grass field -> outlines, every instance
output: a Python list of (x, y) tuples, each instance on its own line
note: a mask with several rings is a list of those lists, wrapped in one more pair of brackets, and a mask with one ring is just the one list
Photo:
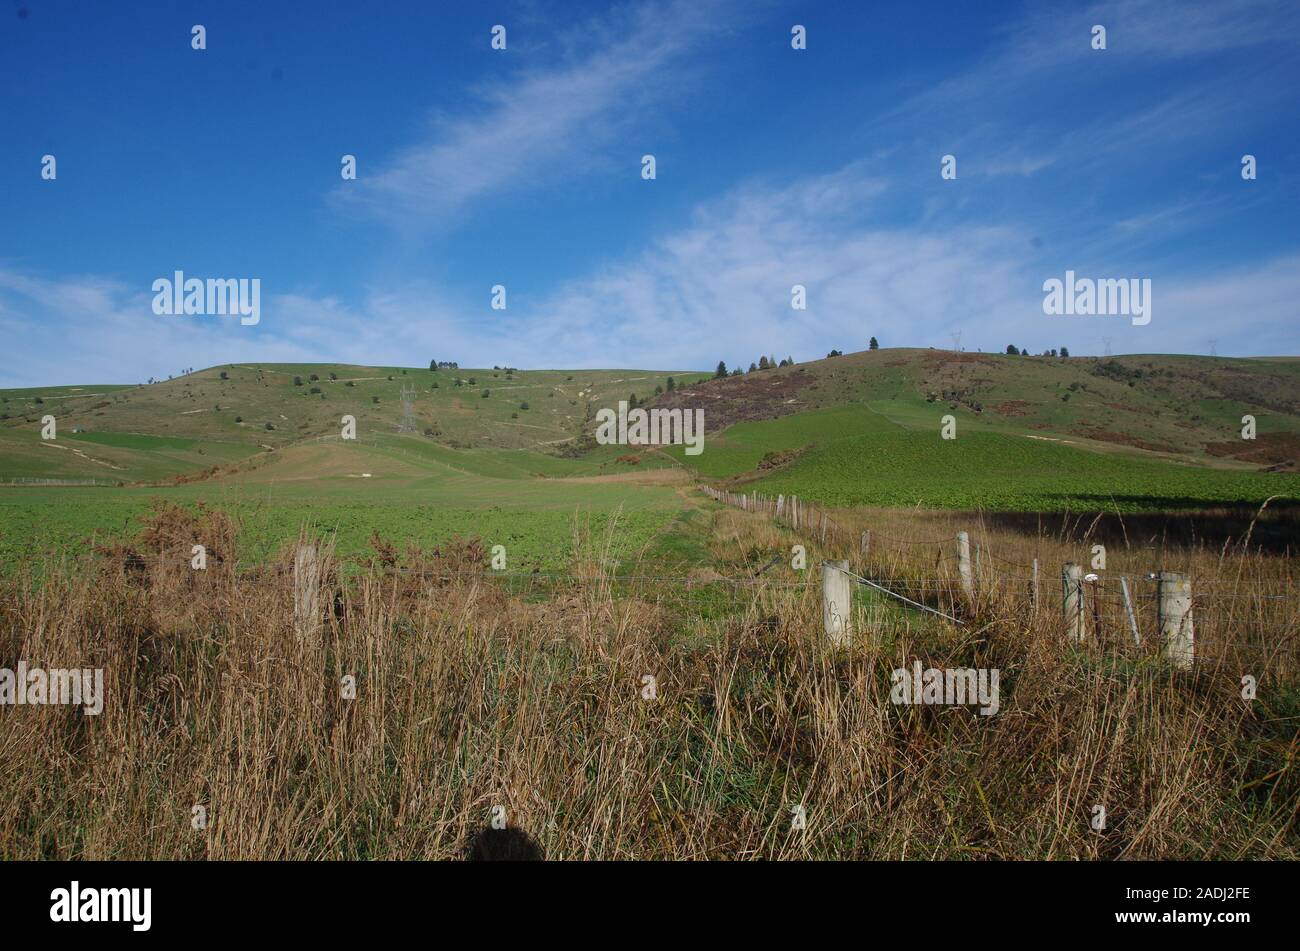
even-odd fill
[[(1134, 512), (1257, 504), (1274, 495), (1283, 508), (1300, 494), (1295, 458), (1300, 361), (1157, 357), (1075, 360), (891, 349), (713, 380), (707, 374), (628, 370), (427, 369), (323, 364), (228, 365), (142, 386), (72, 386), (0, 391), (0, 482), (62, 481), (97, 485), (0, 486), (0, 555), (7, 570), (47, 553), (72, 551), (129, 529), (152, 500), (218, 506), (244, 520), (242, 559), (266, 560), (307, 521), (334, 532), (341, 556), (363, 554), (372, 531), (428, 545), (461, 533), (508, 545), (512, 566), (555, 569), (570, 558), (575, 528), (600, 532), (617, 516), (624, 526), (612, 558), (629, 559), (648, 544), (668, 552), (678, 543), (665, 540), (700, 501), (687, 487), (690, 477), (830, 504), (1027, 511)], [(592, 414), (634, 394), (654, 405), (701, 405), (710, 427), (703, 455), (593, 444)], [(1261, 439), (1247, 444), (1236, 436), (1241, 414), (1256, 416)], [(403, 387), (413, 389), (408, 432), (401, 433)], [(956, 418), (958, 439), (939, 439), (940, 418)], [(344, 414), (357, 420), (357, 440), (339, 439)], [(40, 419), (56, 416), (58, 439), (42, 440)]]
[(238, 517), (244, 523), (242, 560), (264, 561), (308, 523), (332, 535), (341, 557), (365, 553), (372, 531), (397, 543), (435, 544), (455, 535), (480, 537), (486, 545), (505, 544), (511, 570), (554, 569), (569, 562), (575, 532), (603, 534), (617, 520), (611, 558), (633, 558), (685, 508), (679, 481), (662, 484), (596, 479), (565, 481), (564, 477), (591, 470), (592, 463), (490, 450), (457, 453), (420, 442), (417, 437), (377, 437), (366, 443), (307, 444), (268, 455), (263, 465), (224, 480), (172, 486), (134, 487), (21, 487), (0, 491), (0, 558), (10, 570), (51, 553), (77, 551), (90, 539), (100, 543), (138, 528), (136, 519), (157, 501), (192, 506), (201, 501)]
[[(148, 387), (6, 391), (0, 438), (0, 479), (107, 480), (118, 484), (0, 486), (0, 651), (12, 658), (104, 668), (108, 695), (102, 718), (31, 705), (7, 713), (16, 780), (0, 788), (0, 858), (448, 858), (460, 854), (498, 802), (549, 858), (1296, 858), (1295, 726), (1300, 707), (1300, 617), (1294, 608), (1295, 363), (1151, 358), (1101, 362), (889, 350), (716, 380), (634, 371), (466, 371), (283, 365), (214, 368)], [(663, 386), (653, 405), (703, 405), (710, 423), (703, 454), (591, 443), (593, 410)], [(999, 714), (891, 703), (891, 674), (913, 662), (1002, 672)], [(1165, 662), (1152, 570), (1185, 570), (1195, 591), (1197, 663), (1189, 670)], [(720, 506), (696, 482), (837, 506), (829, 534)], [(819, 564), (833, 558), (910, 601), (859, 584), (846, 605), (856, 634), (838, 647), (824, 635)], [(1058, 566), (1087, 558), (1095, 542), (1111, 548), (1109, 569), (1090, 582), (1086, 640), (1064, 639)], [(965, 593), (953, 562), (955, 532), (972, 533), (976, 585)], [(294, 547), (304, 536), (317, 545), (322, 569), (314, 584), (294, 569)], [(415, 432), (399, 432), (401, 383), (419, 382)], [(1236, 431), (1243, 413), (1257, 415), (1262, 439), (1246, 445)], [(58, 440), (41, 440), (39, 417), (57, 405)], [(202, 837), (188, 826), (196, 802), (214, 818)], [(1242, 702), (1242, 671), (1259, 679), (1259, 699)], [(1137, 603), (1131, 623), (1115, 575), (1123, 575)], [(1098, 802), (1110, 817), (1104, 836), (1088, 824)], [(342, 414), (357, 416), (358, 439), (340, 438)], [(209, 549), (207, 568), (189, 567), (192, 544)], [(506, 547), (505, 571), (488, 570), (492, 546)], [(940, 439), (940, 417), (957, 418), (957, 440)], [(793, 806), (807, 807), (807, 829), (791, 830)], [(340, 699), (342, 676), (355, 677), (356, 699)], [(659, 684), (653, 704), (640, 693), (647, 673)]]

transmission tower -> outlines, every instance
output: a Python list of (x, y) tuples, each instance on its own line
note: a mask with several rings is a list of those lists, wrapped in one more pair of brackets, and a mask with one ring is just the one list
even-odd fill
[(403, 385), (401, 392), (402, 414), (399, 426), (399, 431), (404, 433), (417, 432), (417, 421), (414, 410), (414, 404), (416, 393), (413, 385)]
[(1210, 356), (1217, 357), (1217, 339), (1211, 339), (1209, 342)]
[(1112, 356), (1112, 349), (1111, 345), (1112, 341), (1112, 337), (1108, 336), (1103, 336), (1104, 352), (1105, 356)]
[(960, 340), (963, 332), (959, 330), (955, 332), (949, 333), (953, 341), (953, 348), (954, 352), (960, 352)]

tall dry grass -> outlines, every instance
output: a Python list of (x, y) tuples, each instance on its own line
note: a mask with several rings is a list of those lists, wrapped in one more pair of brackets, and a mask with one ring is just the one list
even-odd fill
[[(40, 581), (8, 580), (0, 591), (0, 666), (104, 667), (107, 700), (99, 718), (65, 707), (0, 708), (0, 857), (21, 858), (403, 859), (459, 857), (497, 805), (553, 859), (1297, 857), (1296, 678), (1293, 661), (1258, 662), (1259, 700), (1241, 700), (1239, 658), (1229, 650), (1185, 673), (1107, 633), (1086, 645), (1066, 644), (1052, 609), (1028, 610), (1022, 588), (983, 577), (976, 604), (958, 604), (964, 625), (866, 601), (853, 647), (833, 651), (823, 639), (817, 572), (791, 570), (787, 556), (800, 535), (752, 513), (717, 510), (711, 545), (718, 572), (732, 580), (655, 581), (649, 564), (610, 576), (599, 539), (580, 538), (573, 578), (486, 578), (482, 550), (472, 543), (401, 553), (377, 539), (373, 563), (349, 574), (323, 553), (318, 617), (294, 619), (291, 552), (261, 571), (240, 570), (233, 557), (238, 529), (217, 513), (162, 512), (136, 542), (73, 565), (45, 567)], [(811, 559), (849, 555), (856, 570), (895, 584), (925, 578), (935, 590), (914, 592), (939, 604), (953, 568), (924, 544), (885, 546), (884, 534), (920, 538), (955, 527), (917, 515), (873, 513), (876, 539), (867, 555), (805, 538)], [(970, 708), (893, 706), (889, 672), (916, 659), (928, 666), (1000, 668), (1001, 712), (985, 718)], [(1186, 550), (1185, 567), (1260, 592), (1293, 582), (1286, 559)], [(1034, 550), (1044, 560), (1077, 551), (1075, 542), (980, 528), (981, 549), (1013, 561)], [(1217, 635), (1249, 646), (1295, 637), (1296, 608), (1291, 600), (1276, 625), (1242, 612)], [(205, 572), (188, 568), (189, 545), (202, 538), (214, 553)], [(1108, 810), (1104, 833), (1088, 824), (1096, 804)], [(343, 675), (356, 676), (357, 699), (341, 698)], [(642, 699), (645, 674), (657, 678), (658, 699)], [(191, 828), (193, 806), (207, 808), (207, 829)], [(807, 829), (792, 829), (792, 807), (806, 807)]]

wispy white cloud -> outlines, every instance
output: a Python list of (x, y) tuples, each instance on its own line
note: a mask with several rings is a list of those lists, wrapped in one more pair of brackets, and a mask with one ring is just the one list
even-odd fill
[[(475, 106), (459, 116), (433, 116), (427, 138), (386, 161), (373, 173), (335, 191), (339, 204), (405, 228), (446, 224), (471, 202), (509, 192), (547, 185), (562, 172), (589, 169), (599, 161), (596, 153), (633, 116), (642, 115), (649, 106), (671, 97), (690, 73), (684, 58), (732, 27), (733, 0), (666, 0), (632, 7), (617, 7), (587, 22), (564, 42), (569, 51), (560, 63), (547, 67), (528, 67), (507, 78), (474, 91)], [(509, 49), (492, 55), (511, 57), (521, 54)]]

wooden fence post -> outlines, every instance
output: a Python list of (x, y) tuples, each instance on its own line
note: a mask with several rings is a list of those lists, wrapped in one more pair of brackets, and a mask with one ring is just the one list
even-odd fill
[(822, 570), (822, 585), (823, 619), (825, 633), (832, 643), (837, 646), (849, 643), (852, 635), (852, 588), (853, 582), (848, 572), (848, 560), (823, 561)]
[(1075, 563), (1066, 563), (1062, 570), (1063, 592), (1063, 617), (1068, 638), (1077, 643), (1082, 643), (1085, 637), (1084, 601), (1082, 588), (1083, 568)]
[(319, 592), (320, 568), (317, 549), (314, 545), (302, 544), (296, 549), (294, 565), (294, 609), (295, 629), (300, 637), (312, 634), (320, 621)]
[(974, 599), (974, 587), (970, 557), (969, 535), (966, 531), (957, 532), (959, 570), (962, 588), (968, 598)]
[(1158, 596), (1160, 627), (1165, 656), (1179, 668), (1190, 669), (1194, 661), (1194, 645), (1191, 588), (1189, 576), (1181, 572), (1161, 571), (1158, 577)]
[(869, 554), (870, 536), (869, 530), (862, 532), (860, 543), (861, 551), (864, 557)]

